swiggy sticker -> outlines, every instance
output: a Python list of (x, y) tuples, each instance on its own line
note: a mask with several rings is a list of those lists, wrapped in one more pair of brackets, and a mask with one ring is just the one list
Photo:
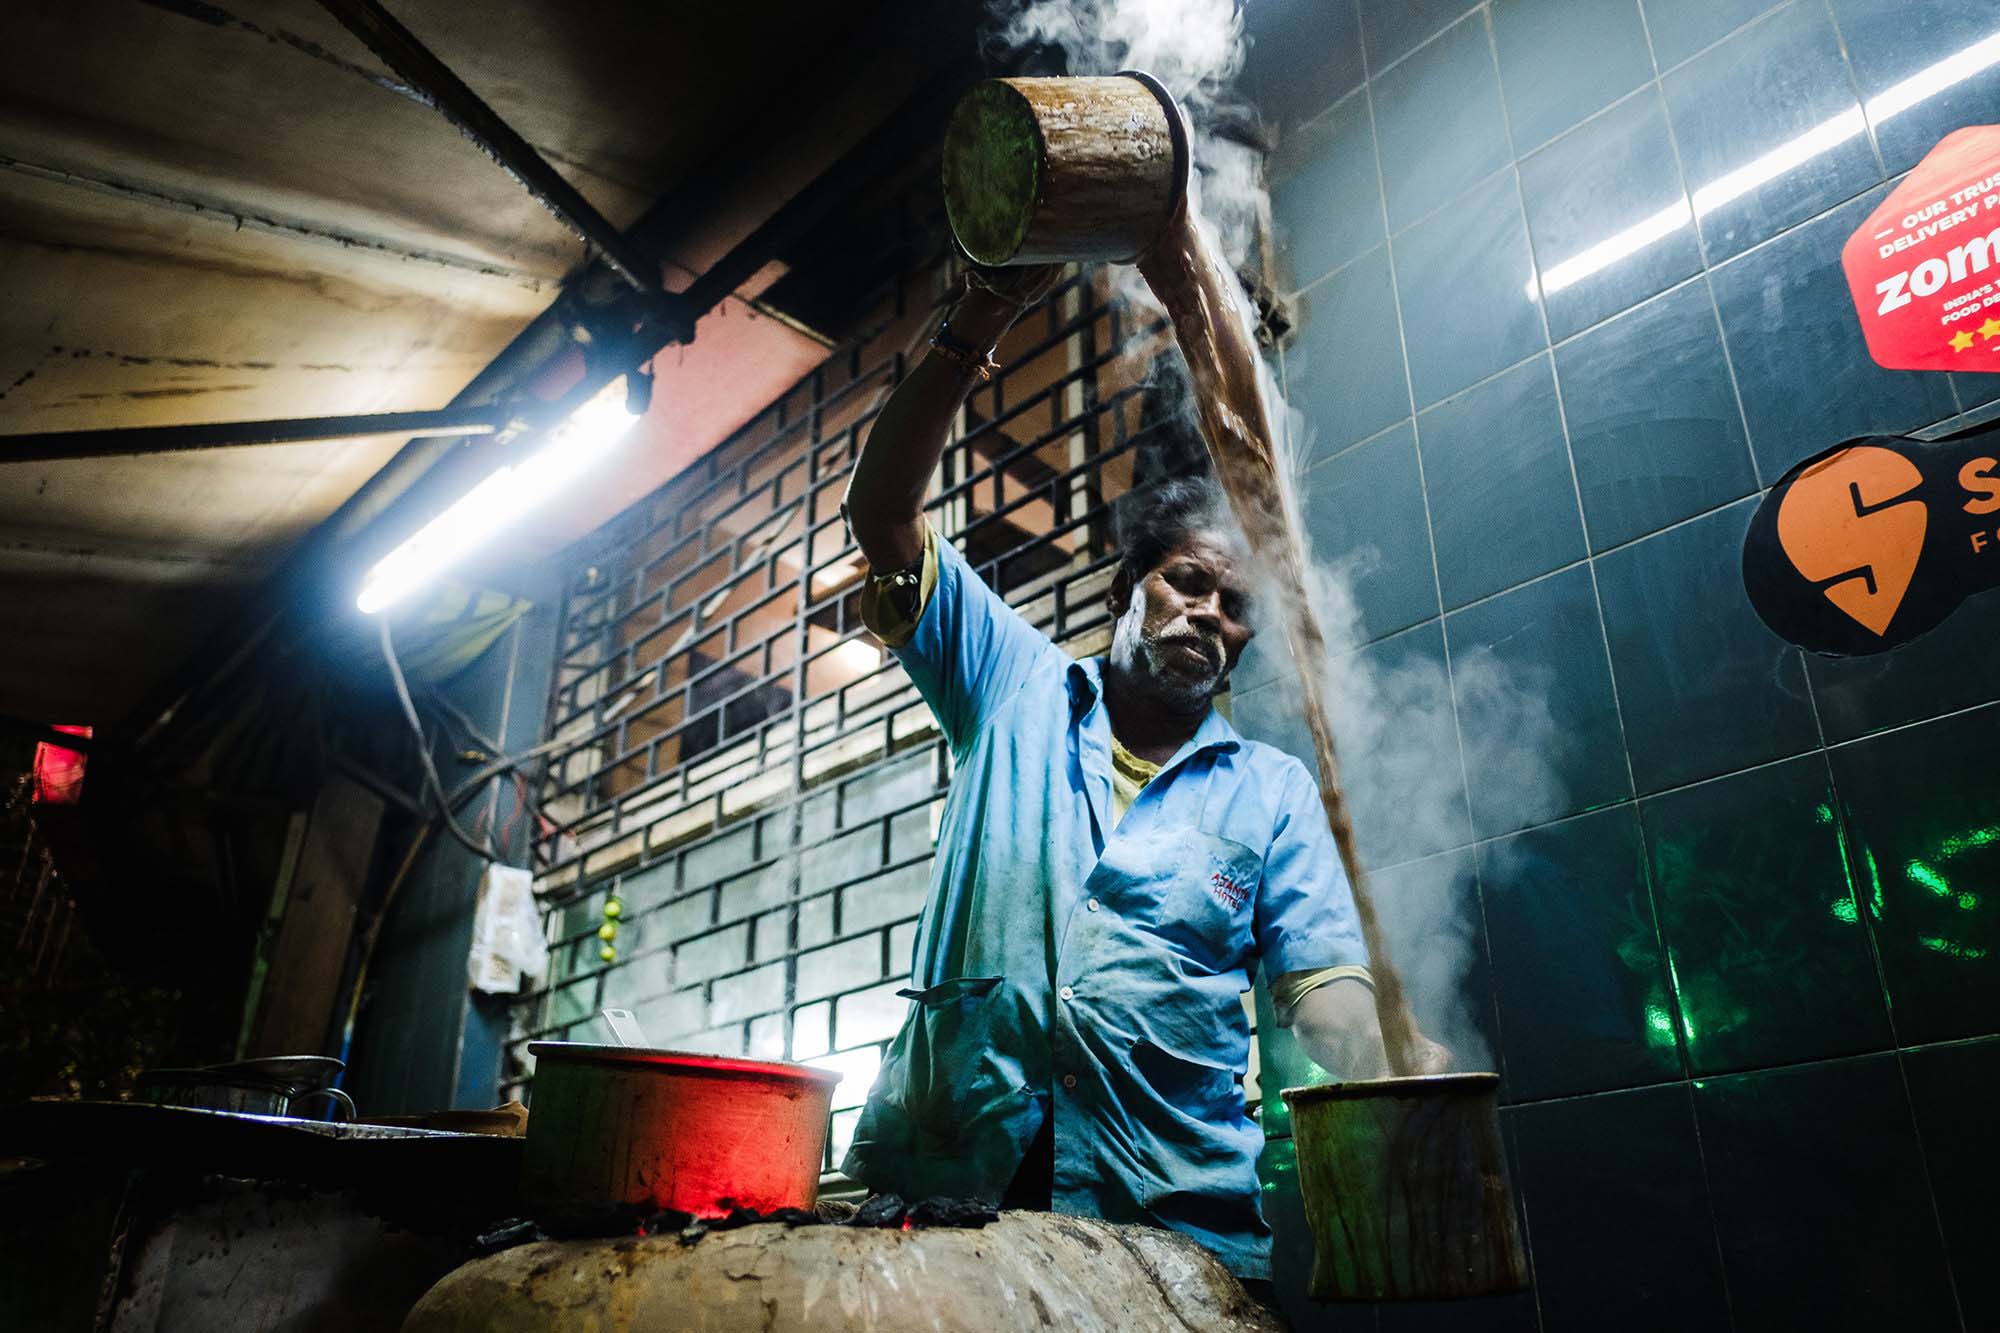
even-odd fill
[(1794, 466), (1769, 492), (1752, 520), (1742, 557), (1746, 589), (1761, 618), (1781, 637), (1812, 651), (1832, 656), (1872, 654), (1899, 646), (1940, 624), (1965, 598), (2000, 584), (2000, 425), (1937, 442), (1877, 435), (1849, 441)]
[(1957, 130), (1940, 141), (1844, 244), (1841, 258), (1871, 357), (1886, 369), (2000, 371), (2000, 126), (1976, 126)]

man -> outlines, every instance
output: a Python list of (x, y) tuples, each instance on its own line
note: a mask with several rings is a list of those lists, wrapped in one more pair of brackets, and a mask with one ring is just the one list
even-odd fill
[(1244, 1111), (1249, 1032), (1240, 998), (1262, 965), (1280, 1012), (1312, 1057), (1338, 1077), (1381, 1075), (1382, 1044), (1350, 894), (1309, 773), (1295, 757), (1240, 737), (1211, 705), (1252, 635), (1242, 559), (1208, 487), (1184, 481), (1162, 487), (1121, 524), (1121, 562), (1108, 593), (1115, 634), (1106, 657), (1074, 662), (1011, 610), (924, 521), (921, 507), (955, 411), (992, 366), (991, 350), (1019, 312), (1048, 290), (1054, 271), (978, 273), (923, 360), (885, 405), (853, 469), (846, 513), (871, 572), (862, 594), (863, 618), (898, 656), (936, 716), (956, 760), (928, 901), (919, 926), (910, 995), (916, 1002), (874, 1086), (843, 1168), (872, 1189), (907, 1196), (962, 1195), (1179, 1229), (1209, 1247), (1242, 1279), (1268, 1282), (1270, 1245), (1255, 1168), (1263, 1134)]

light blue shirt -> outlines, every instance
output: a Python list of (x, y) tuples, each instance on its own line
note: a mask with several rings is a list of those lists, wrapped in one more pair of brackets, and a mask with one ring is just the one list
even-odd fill
[(992, 593), (948, 542), (937, 542), (938, 579), (912, 637), (895, 651), (940, 723), (956, 763), (912, 965), (912, 1011), (887, 1056), (842, 1167), (871, 1188), (915, 1200), (932, 1195), (1001, 1197), (1044, 1120), (1053, 1116), (1055, 1209), (1185, 1231), (1243, 1277), (1269, 1277), (1270, 1233), (1261, 1216), (1256, 1163), (1264, 1138), (1244, 1106), (1250, 1035), (1241, 1000), (1260, 964), (1275, 974), (1366, 962), (1349, 891), (1311, 777), (1297, 758), (1240, 736), (1213, 710), (1112, 827), (1110, 729), (1099, 659), (1074, 662)]

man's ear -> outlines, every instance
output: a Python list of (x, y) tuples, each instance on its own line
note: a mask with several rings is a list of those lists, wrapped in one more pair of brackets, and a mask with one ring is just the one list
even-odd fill
[(1133, 581), (1125, 567), (1121, 564), (1117, 570), (1107, 592), (1107, 607), (1114, 620), (1123, 616), (1129, 607), (1134, 589)]

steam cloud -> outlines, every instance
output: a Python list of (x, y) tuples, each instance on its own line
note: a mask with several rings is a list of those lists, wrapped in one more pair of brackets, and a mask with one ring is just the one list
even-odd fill
[[(1329, 561), (1309, 556), (1309, 592), (1329, 648), (1322, 670), (1342, 771), (1364, 854), (1373, 869), (1392, 860), (1385, 849), (1442, 849), (1464, 846), (1470, 830), (1466, 773), (1505, 773), (1512, 807), (1553, 813), (1561, 808), (1563, 787), (1552, 760), (1563, 743), (1546, 703), (1547, 680), (1524, 678), (1487, 649), (1453, 652), (1449, 665), (1421, 654), (1398, 661), (1368, 643), (1355, 585), (1382, 556), (1368, 547)], [(1041, 0), (1021, 6), (996, 2), (990, 11), (989, 43), (1002, 48), (1054, 47), (1063, 51), (1070, 74), (1105, 74), (1139, 68), (1161, 79), (1189, 117), (1194, 160), (1193, 201), (1227, 261), (1240, 271), (1269, 222), (1263, 153), (1224, 129), (1249, 118), (1235, 86), (1246, 55), (1241, 12), (1234, 0)], [(1452, 1049), (1459, 1069), (1494, 1068), (1463, 989), (1483, 932), (1477, 901), (1434, 862), (1373, 875), (1382, 922), (1419, 1025)], [(1288, 407), (1268, 367), (1260, 367), (1285, 476), (1297, 477), (1292, 461), (1308, 434), (1302, 415)], [(1258, 649), (1284, 660), (1270, 689), (1288, 696), (1284, 715), (1297, 717), (1297, 683), (1280, 624), (1269, 624), (1259, 638)], [(1158, 306), (1134, 267), (1122, 266), (1113, 277), (1118, 295), (1148, 309)], [(1289, 749), (1312, 762), (1302, 726)], [(1153, 386), (1187, 385), (1184, 375), (1159, 375)], [(1238, 299), (1239, 317), (1253, 319), (1248, 299)], [(1298, 515), (1298, 495), (1287, 495), (1287, 507)]]
[[(1200, 210), (1220, 235), (1222, 254), (1233, 267), (1242, 267), (1251, 252), (1260, 220), (1268, 216), (1268, 194), (1264, 187), (1262, 156), (1253, 146), (1217, 133), (1224, 126), (1249, 121), (1248, 106), (1234, 88), (1246, 57), (1241, 12), (1231, 0), (1037, 0), (1022, 7), (996, 0), (989, 9), (988, 45), (1010, 52), (1044, 46), (1062, 50), (1071, 75), (1111, 74), (1133, 68), (1154, 75), (1174, 97), (1188, 117), (1194, 170), (1191, 189)], [(1120, 295), (1147, 309), (1158, 307), (1134, 268), (1123, 267), (1118, 275)]]

